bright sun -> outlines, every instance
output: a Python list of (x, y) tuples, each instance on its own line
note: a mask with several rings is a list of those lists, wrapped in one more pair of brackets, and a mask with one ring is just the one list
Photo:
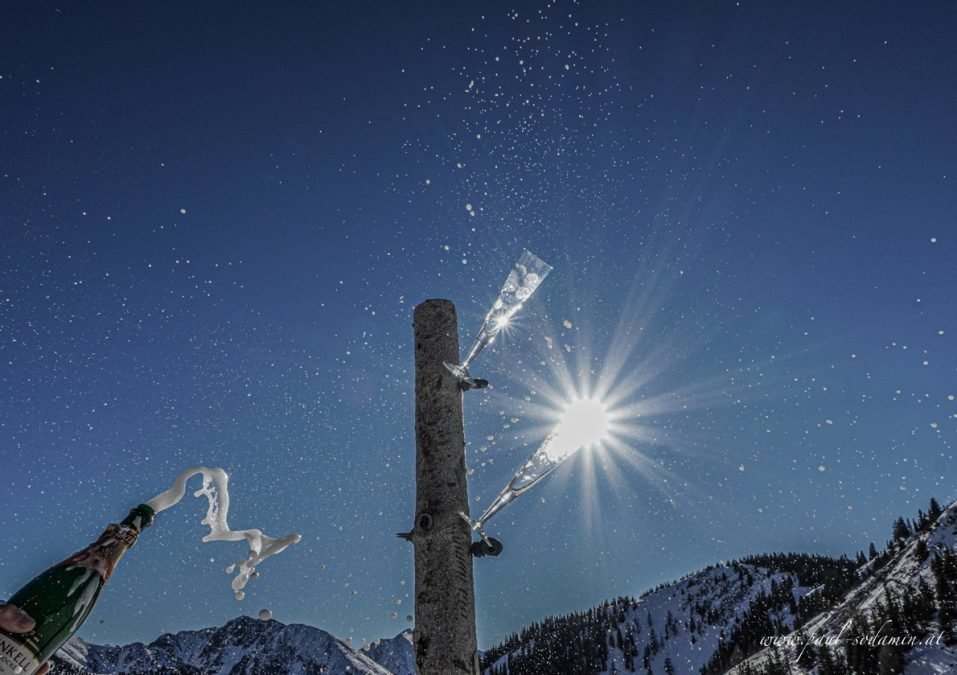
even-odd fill
[(609, 434), (610, 416), (606, 406), (596, 398), (574, 399), (567, 407), (561, 417), (558, 435), (561, 440), (561, 445), (573, 450), (581, 448), (586, 448), (606, 440)]

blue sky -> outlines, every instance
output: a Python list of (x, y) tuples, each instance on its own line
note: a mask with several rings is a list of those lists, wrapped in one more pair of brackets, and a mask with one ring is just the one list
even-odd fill
[(98, 642), (150, 640), (161, 632), (207, 626), (268, 607), (279, 621), (311, 623), (360, 644), (407, 628), (413, 604), (412, 548), (393, 535), (411, 527), (414, 487), (412, 309), (427, 297), (451, 298), (458, 306), (461, 342), (468, 343), (516, 257), (528, 247), (556, 268), (512, 327), (473, 367), (493, 388), (465, 395), (472, 510), (482, 510), (555, 423), (557, 402), (587, 388), (618, 392), (618, 433), (605, 450), (580, 454), (493, 520), (489, 531), (506, 542), (503, 557), (476, 561), (478, 628), (483, 648), (533, 620), (646, 589), (719, 560), (775, 549), (850, 555), (888, 538), (891, 519), (955, 496), (957, 213), (956, 65), (951, 57), (952, 4), (835, 3), (392, 3), (228, 5), (36, 2), (8, 8), (0, 32), (0, 438), (2, 456), (0, 593), (11, 593), (32, 575), (94, 537), (102, 526), (165, 488), (182, 468), (202, 463), (224, 467), (232, 477), (231, 525), (304, 534), (302, 543), (266, 563), (241, 605), (233, 600), (223, 568), (243, 554), (222, 543), (201, 544), (204, 504), (194, 499), (164, 513), (123, 563), (82, 635)]

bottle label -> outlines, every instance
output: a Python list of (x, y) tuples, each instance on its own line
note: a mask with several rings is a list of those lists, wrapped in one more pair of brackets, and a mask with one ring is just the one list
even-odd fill
[(100, 575), (104, 583), (108, 581), (117, 563), (127, 549), (133, 545), (140, 534), (135, 528), (122, 525), (110, 524), (97, 541), (72, 556), (59, 565), (68, 567), (81, 566), (93, 570)]
[(40, 663), (31, 651), (4, 633), (0, 632), (0, 675), (31, 675), (39, 668)]

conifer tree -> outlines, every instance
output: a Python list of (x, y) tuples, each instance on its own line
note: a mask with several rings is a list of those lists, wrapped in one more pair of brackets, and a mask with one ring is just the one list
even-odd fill
[(935, 579), (937, 602), (938, 622), (948, 644), (953, 644), (957, 639), (952, 629), (957, 618), (957, 562), (948, 549), (936, 553), (931, 565)]
[(926, 559), (929, 554), (928, 547), (925, 538), (920, 538), (915, 545), (914, 553), (917, 558), (918, 562), (922, 562)]
[(907, 523), (903, 517), (899, 517), (894, 523), (893, 528), (893, 536), (892, 534), (894, 544), (907, 539), (911, 535), (911, 531)]
[(942, 513), (942, 509), (936, 499), (932, 497), (930, 500), (929, 509), (927, 516), (930, 523), (933, 524), (939, 517)]

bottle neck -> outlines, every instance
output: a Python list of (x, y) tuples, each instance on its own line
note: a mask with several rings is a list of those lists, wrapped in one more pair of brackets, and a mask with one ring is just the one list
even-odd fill
[(119, 525), (135, 528), (139, 532), (150, 526), (155, 518), (155, 511), (149, 506), (145, 504), (141, 504), (133, 509)]
[(68, 568), (75, 567), (84, 567), (99, 574), (104, 584), (109, 579), (117, 563), (127, 549), (133, 546), (142, 530), (152, 524), (155, 514), (154, 510), (142, 503), (133, 509), (120, 524), (110, 524), (97, 540), (61, 563), (60, 566)]

